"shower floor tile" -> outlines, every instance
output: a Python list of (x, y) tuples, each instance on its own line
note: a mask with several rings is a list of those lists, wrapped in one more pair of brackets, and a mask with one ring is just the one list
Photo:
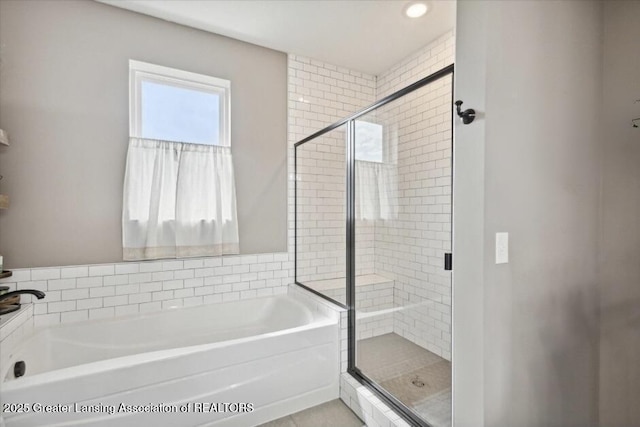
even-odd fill
[(293, 414), (261, 425), (260, 427), (361, 427), (365, 425), (341, 400), (337, 399), (325, 403)]
[(435, 354), (394, 333), (374, 337), (357, 341), (357, 365), (363, 373), (379, 384), (398, 399), (421, 415), (424, 419), (435, 427), (447, 427), (451, 425), (451, 363)]

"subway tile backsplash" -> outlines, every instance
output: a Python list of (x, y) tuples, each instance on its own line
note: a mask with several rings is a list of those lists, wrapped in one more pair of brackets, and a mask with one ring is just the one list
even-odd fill
[(257, 255), (245, 255), (178, 260), (162, 260), (131, 263), (123, 263), (62, 267), (23, 269), (14, 270), (12, 277), (0, 280), (0, 284), (16, 289), (37, 289), (45, 292), (46, 296), (42, 301), (28, 295), (22, 295), (22, 302), (32, 302), (35, 327), (61, 323), (104, 318), (160, 310), (170, 308), (244, 299), (286, 293), (288, 284), (292, 281), (293, 264), (286, 253), (270, 253)]

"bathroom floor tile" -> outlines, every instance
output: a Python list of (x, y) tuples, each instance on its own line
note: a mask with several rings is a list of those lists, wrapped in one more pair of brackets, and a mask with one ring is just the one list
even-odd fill
[(386, 381), (409, 373), (446, 360), (431, 352), (394, 333), (391, 333), (357, 341), (357, 366), (370, 377), (378, 382)]
[(278, 419), (262, 425), (259, 427), (358, 427), (362, 427), (364, 424), (341, 400), (337, 399), (325, 403), (293, 414), (289, 416)]
[(380, 384), (393, 395), (408, 406), (413, 407), (425, 400), (426, 398), (451, 388), (451, 364), (447, 361), (441, 361), (390, 379), (385, 381), (380, 381)]
[(406, 405), (412, 408), (434, 427), (451, 427), (451, 363), (443, 358), (394, 333), (390, 333), (371, 338), (359, 340), (357, 344), (357, 366), (368, 376), (379, 384)]
[(296, 427), (296, 425), (291, 416), (285, 416), (287, 417), (280, 418), (264, 424), (262, 424), (257, 427)]

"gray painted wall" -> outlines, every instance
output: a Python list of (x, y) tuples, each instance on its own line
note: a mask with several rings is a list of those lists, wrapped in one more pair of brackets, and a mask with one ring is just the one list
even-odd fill
[[(602, 11), (599, 2), (545, 1), (461, 1), (458, 6), (457, 57), (475, 51), (467, 65), (480, 64), (480, 69), (460, 69), (456, 76), (456, 98), (462, 99), (468, 107), (477, 107), (482, 115), (475, 131), (457, 128), (455, 141), (454, 224), (454, 321), (479, 322), (482, 326), (482, 338), (474, 341), (481, 345), (471, 354), (461, 356), (457, 338), (469, 349), (469, 338), (456, 322), (454, 332), (454, 388), (462, 384), (482, 380), (482, 391), (476, 394), (483, 406), (474, 413), (483, 416), (485, 426), (595, 426), (598, 422), (598, 255), (599, 231), (601, 63)], [(510, 232), (510, 264), (494, 264), (495, 232)], [(478, 419), (464, 418), (465, 409), (456, 409), (456, 425), (479, 426)], [(463, 379), (464, 369), (472, 378)], [(476, 298), (480, 287), (483, 298)]]
[(640, 1), (607, 1), (604, 7), (604, 27), (603, 144), (603, 204), (601, 308), (600, 395), (600, 419), (602, 427), (640, 427), (640, 169), (640, 128), (631, 128), (630, 119), (640, 116), (640, 103), (633, 104), (640, 96)]
[(1, 1), (0, 5), (0, 127), (10, 132), (12, 146), (0, 148), (0, 192), (10, 194), (11, 208), (0, 212), (0, 252), (5, 258), (5, 265), (11, 268), (111, 262), (122, 260), (121, 239), (122, 186), (128, 136), (128, 59), (135, 59), (232, 80), (232, 149), (235, 163), (241, 253), (286, 252), (286, 122), (287, 69), (286, 54), (90, 1)]
[(460, 120), (454, 120), (453, 167), (453, 243), (454, 265), (452, 277), (452, 345), (453, 425), (457, 427), (482, 427), (484, 418), (484, 376), (483, 359), (485, 340), (483, 327), (484, 317), (484, 307), (481, 302), (484, 294), (483, 270), (484, 248), (484, 195), (485, 129), (486, 123), (482, 115), (486, 108), (486, 92), (485, 88), (487, 61), (487, 15), (489, 11), (484, 3), (476, 1), (459, 1), (457, 5), (456, 28), (454, 99), (462, 99), (464, 108), (475, 108), (479, 117), (470, 125), (463, 125)]

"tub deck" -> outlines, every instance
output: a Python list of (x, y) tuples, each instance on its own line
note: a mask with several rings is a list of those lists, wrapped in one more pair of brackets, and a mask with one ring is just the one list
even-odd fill
[[(338, 320), (324, 317), (288, 295), (179, 309), (151, 314), (57, 326), (42, 330), (19, 346), (5, 370), (1, 399), (3, 403), (27, 403), (32, 406), (27, 413), (4, 413), (6, 427), (89, 424), (100, 426), (135, 426), (146, 425), (169, 426), (208, 425), (223, 426), (246, 426), (255, 425), (337, 397), (339, 372)], [(13, 378), (13, 362), (24, 360), (28, 369), (26, 375), (17, 379)], [(70, 412), (46, 412), (33, 404), (67, 406)], [(225, 411), (212, 410), (211, 403), (245, 404)]]

